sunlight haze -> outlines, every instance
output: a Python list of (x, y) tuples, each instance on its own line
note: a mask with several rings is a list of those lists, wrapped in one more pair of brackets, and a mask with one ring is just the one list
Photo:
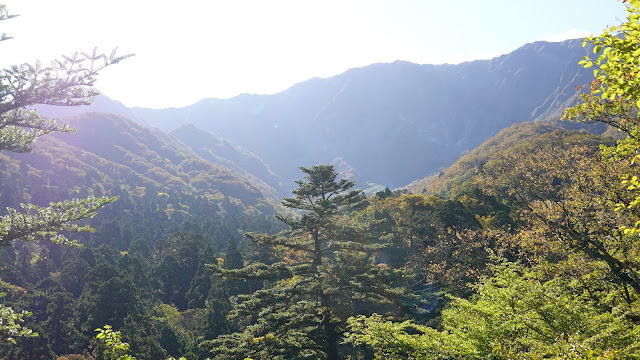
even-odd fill
[(11, 11), (22, 16), (3, 22), (1, 31), (15, 38), (2, 44), (4, 50), (0, 66), (40, 60), (46, 63), (62, 54), (91, 50), (94, 46), (105, 53), (118, 46), (120, 54), (133, 53), (137, 55), (101, 74), (96, 86), (108, 96), (129, 106), (160, 108), (185, 106), (206, 97), (227, 98), (243, 93), (269, 94), (281, 91), (298, 82), (314, 77), (331, 77), (352, 68), (379, 62), (403, 60), (419, 63), (456, 63), (477, 59), (488, 59), (514, 50), (527, 43), (540, 40), (557, 41), (598, 33), (606, 26), (619, 24), (624, 5), (613, 0), (515, 1), (325, 1), (321, 2), (295, 1), (131, 1), (115, 0), (106, 2), (70, 0), (52, 2), (41, 0), (6, 0), (6, 4)]

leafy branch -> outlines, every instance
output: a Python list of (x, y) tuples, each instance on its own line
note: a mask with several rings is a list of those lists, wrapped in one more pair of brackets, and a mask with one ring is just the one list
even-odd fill
[(31, 204), (21, 204), (22, 212), (12, 208), (7, 208), (8, 214), (0, 217), (0, 246), (8, 246), (15, 240), (35, 241), (46, 240), (65, 245), (77, 245), (77, 241), (69, 241), (66, 236), (58, 233), (59, 231), (76, 232), (94, 231), (87, 225), (80, 226), (74, 222), (94, 217), (98, 209), (116, 200), (116, 197), (90, 197), (83, 199), (76, 199), (53, 203), (48, 207), (41, 207)]

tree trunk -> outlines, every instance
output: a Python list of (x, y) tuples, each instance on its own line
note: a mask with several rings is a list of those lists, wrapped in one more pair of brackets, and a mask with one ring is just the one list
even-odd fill
[(338, 334), (336, 330), (336, 323), (331, 321), (331, 313), (329, 310), (325, 310), (322, 323), (326, 334), (327, 340), (325, 351), (327, 356), (326, 357), (327, 360), (338, 360)]

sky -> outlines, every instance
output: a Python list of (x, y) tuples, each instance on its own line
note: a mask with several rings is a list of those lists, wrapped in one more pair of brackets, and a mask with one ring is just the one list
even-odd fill
[(95, 48), (106, 53), (117, 47), (120, 54), (136, 53), (133, 57), (102, 71), (95, 85), (105, 95), (126, 105), (155, 108), (182, 107), (210, 97), (225, 99), (244, 93), (273, 94), (312, 77), (331, 77), (352, 68), (376, 63), (403, 60), (421, 64), (457, 63), (479, 59), (489, 59), (512, 51), (532, 41), (558, 41), (598, 34), (606, 27), (616, 25), (625, 20), (624, 5), (615, 0), (330, 0), (317, 1), (295, 0), (184, 0), (180, 1), (150, 0), (3, 0), (10, 11), (21, 16), (0, 23), (0, 32), (15, 38), (1, 43), (0, 67), (39, 60), (44, 64), (75, 51), (87, 52)]

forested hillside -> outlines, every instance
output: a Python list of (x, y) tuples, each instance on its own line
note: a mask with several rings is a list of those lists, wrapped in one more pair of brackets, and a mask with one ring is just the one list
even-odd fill
[[(78, 131), (73, 134), (48, 135), (37, 140), (29, 153), (4, 153), (0, 159), (1, 206), (19, 208), (20, 202), (43, 206), (72, 198), (112, 196), (119, 197), (86, 223), (97, 231), (68, 235), (85, 246), (73, 247), (49, 243), (18, 243), (0, 248), (3, 261), (2, 280), (3, 304), (32, 312), (25, 326), (38, 332), (38, 337), (18, 338), (16, 344), (2, 343), (0, 351), (8, 359), (51, 359), (58, 355), (87, 352), (95, 329), (107, 324), (123, 330), (134, 351), (142, 358), (155, 359), (199, 350), (186, 347), (194, 342), (203, 327), (216, 332), (206, 317), (214, 310), (206, 310), (207, 299), (219, 291), (220, 304), (229, 304), (229, 297), (203, 265), (222, 261), (227, 257), (246, 258), (263, 257), (260, 250), (242, 241), (238, 230), (276, 230), (282, 228), (271, 218), (278, 211), (272, 188), (254, 177), (248, 178), (236, 171), (200, 158), (176, 139), (157, 130), (140, 126), (115, 114), (87, 113), (67, 121)], [(6, 216), (2, 225), (10, 229), (15, 220)]]
[[(277, 359), (636, 359), (640, 357), (640, 182), (638, 174), (640, 83), (640, 1), (629, 1), (626, 22), (584, 42), (535, 43), (490, 61), (433, 67), (400, 62), (356, 69), (331, 79), (315, 79), (273, 96), (242, 96), (225, 101), (208, 99), (188, 109), (161, 110), (162, 120), (182, 125), (168, 133), (126, 118), (154, 112), (117, 106), (117, 114), (74, 110), (94, 101), (93, 81), (103, 69), (127, 60), (131, 55), (76, 54), (59, 59), (57, 71), (26, 65), (0, 71), (0, 221), (0, 358), (57, 360), (150, 359), (218, 360)], [(62, 121), (41, 117), (34, 108), (46, 103), (48, 114), (64, 114)], [(372, 195), (361, 191), (367, 179), (383, 183)], [(578, 94), (572, 84), (587, 80), (586, 74), (595, 76)], [(416, 180), (405, 189), (390, 189), (406, 179)], [(215, 135), (195, 126), (219, 125)], [(191, 111), (191, 124), (183, 124), (182, 112)], [(428, 178), (422, 176), (435, 166), (444, 168)], [(0, 20), (11, 18), (0, 3)], [(233, 125), (218, 120), (236, 115)], [(276, 121), (283, 108), (292, 113)], [(471, 104), (480, 96), (482, 108)], [(326, 97), (303, 96), (326, 92)]]
[(279, 190), (284, 186), (281, 179), (256, 155), (237, 145), (226, 139), (217, 136), (209, 132), (198, 129), (193, 124), (188, 124), (172, 131), (170, 134), (176, 137), (193, 150), (197, 154), (203, 158), (215, 164), (221, 165), (235, 170), (251, 178), (255, 183), (266, 182), (274, 189)]
[(483, 171), (484, 166), (499, 158), (503, 158), (508, 155), (514, 155), (524, 153), (529, 153), (541, 147), (553, 151), (554, 147), (565, 147), (588, 143), (592, 146), (600, 144), (613, 144), (615, 140), (611, 135), (617, 135), (610, 131), (604, 136), (598, 136), (594, 134), (588, 135), (593, 132), (602, 132), (602, 127), (596, 128), (583, 127), (578, 131), (567, 131), (567, 124), (560, 124), (554, 121), (538, 121), (515, 124), (503, 130), (468, 153), (464, 155), (449, 167), (429, 177), (422, 179), (418, 179), (406, 186), (406, 189), (412, 192), (440, 196), (446, 198), (455, 197), (473, 184), (477, 174)]
[(394, 188), (403, 186), (451, 164), (460, 156), (511, 124), (558, 115), (578, 95), (575, 86), (589, 84), (592, 73), (574, 65), (591, 51), (581, 47), (581, 40), (569, 40), (560, 43), (538, 42), (525, 45), (511, 53), (489, 60), (475, 61), (454, 65), (420, 65), (402, 61), (386, 64), (377, 64), (350, 70), (337, 76), (325, 79), (311, 79), (275, 95), (242, 95), (226, 100), (206, 99), (185, 108), (157, 109), (131, 108), (137, 121), (166, 130), (173, 130), (186, 122), (232, 141), (257, 154), (288, 184), (297, 177), (296, 166), (330, 162), (339, 157), (359, 172), (362, 183), (371, 182)]
[(7, 187), (14, 186), (18, 191), (3, 194), (7, 197), (2, 206), (14, 206), (23, 201), (34, 201), (40, 204), (61, 200), (73, 195), (93, 194), (97, 196), (108, 195), (121, 195), (125, 197), (146, 197), (147, 201), (158, 206), (160, 210), (179, 211), (189, 208), (188, 204), (196, 199), (224, 212), (234, 211), (231, 205), (225, 209), (224, 204), (236, 204), (235, 211), (271, 214), (275, 211), (275, 190), (255, 177), (250, 180), (234, 170), (214, 164), (199, 157), (177, 140), (159, 131), (140, 126), (116, 115), (88, 113), (67, 121), (78, 131), (73, 134), (56, 135), (40, 139), (33, 146), (33, 152), (28, 154), (7, 154), (1, 163), (3, 168), (2, 181)]
[[(128, 108), (101, 95), (90, 109), (100, 112), (111, 112), (168, 132), (188, 124), (232, 142), (259, 157), (280, 180), (283, 196), (292, 188), (298, 166), (333, 162), (338, 159), (358, 173), (358, 181), (396, 188), (440, 171), (502, 129), (516, 123), (557, 116), (579, 96), (575, 86), (588, 85), (592, 72), (574, 65), (591, 52), (590, 47), (582, 48), (580, 40), (568, 40), (560, 43), (538, 42), (527, 44), (512, 52), (492, 59), (467, 62), (455, 65), (424, 65), (401, 61), (356, 68), (326, 79), (316, 78), (299, 83), (284, 91), (273, 95), (246, 94), (228, 99), (205, 99), (187, 107), (162, 109)], [(78, 107), (74, 110), (45, 107), (43, 114), (61, 117), (87, 110)], [(182, 132), (181, 140), (190, 147), (199, 146), (202, 134)]]

